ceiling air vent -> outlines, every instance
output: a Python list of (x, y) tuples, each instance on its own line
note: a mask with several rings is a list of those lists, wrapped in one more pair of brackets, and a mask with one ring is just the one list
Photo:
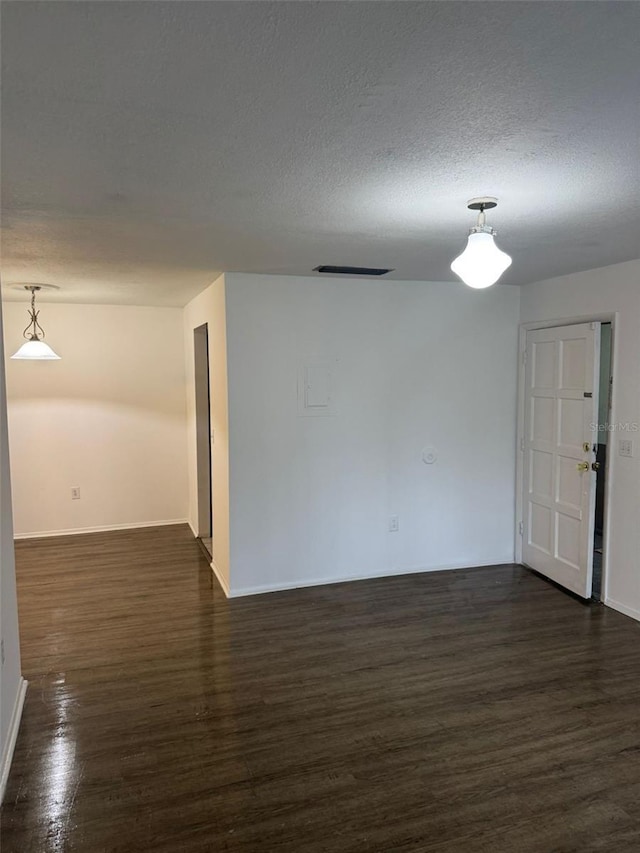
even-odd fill
[(380, 276), (393, 271), (392, 269), (380, 268), (353, 267), (347, 266), (321, 265), (313, 269), (320, 273), (325, 273), (343, 275)]

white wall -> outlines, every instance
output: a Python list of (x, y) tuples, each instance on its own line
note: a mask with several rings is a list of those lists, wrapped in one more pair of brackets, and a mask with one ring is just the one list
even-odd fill
[(186, 366), (188, 437), (189, 502), (188, 517), (194, 533), (198, 532), (196, 448), (195, 379), (193, 330), (204, 323), (208, 323), (209, 366), (211, 417), (211, 427), (214, 434), (211, 457), (212, 469), (213, 553), (214, 568), (223, 587), (228, 591), (230, 574), (229, 507), (229, 436), (227, 392), (227, 339), (225, 297), (225, 276), (220, 276), (213, 284), (187, 304), (184, 310), (184, 355)]
[[(0, 675), (0, 802), (4, 792), (21, 712), (25, 684), (22, 680), (19, 643), (11, 499), (11, 483), (9, 463), (4, 360), (2, 346), (0, 346), (0, 636), (2, 640), (3, 656)], [(2, 341), (2, 311), (0, 305), (0, 341)]]
[[(7, 361), (7, 385), (15, 531), (17, 535), (34, 535), (186, 520), (187, 514), (186, 411), (181, 309), (41, 303), (40, 317), (49, 341), (62, 360), (49, 362)], [(18, 347), (27, 318), (26, 303), (5, 303), (6, 356)], [(71, 500), (70, 490), (79, 485), (81, 500)]]
[[(613, 409), (610, 420), (636, 427), (640, 424), (640, 261), (634, 261), (524, 286), (521, 298), (521, 322), (570, 319), (618, 312), (615, 322), (613, 358)], [(606, 603), (640, 620), (640, 433), (620, 432), (608, 436), (610, 507), (608, 538), (608, 563), (605, 567)], [(619, 457), (617, 447), (619, 438), (633, 438), (635, 454), (633, 458)]]
[[(312, 278), (226, 274), (229, 393), (232, 594), (367, 576), (513, 561), (517, 339), (519, 289), (502, 286), (478, 293), (460, 284)], [(323, 363), (334, 365), (335, 414), (329, 417), (299, 417), (297, 405), (297, 374), (304, 363)], [(435, 446), (439, 461), (429, 467), (421, 461), (424, 446)], [(388, 533), (389, 516), (399, 515), (400, 532)]]

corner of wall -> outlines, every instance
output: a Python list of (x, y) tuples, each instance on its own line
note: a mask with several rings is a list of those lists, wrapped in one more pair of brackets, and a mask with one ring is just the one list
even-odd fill
[(0, 678), (0, 757), (1, 761), (0, 802), (8, 775), (20, 721), (26, 683), (22, 678), (19, 642), (15, 565), (9, 456), (7, 412), (2, 311), (0, 305), (0, 621), (4, 659), (2, 663)]

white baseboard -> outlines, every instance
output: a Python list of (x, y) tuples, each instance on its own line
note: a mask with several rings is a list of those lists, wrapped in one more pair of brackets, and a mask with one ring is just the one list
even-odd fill
[(7, 740), (2, 754), (0, 774), (0, 803), (4, 801), (4, 796), (14, 752), (23, 710), (28, 682), (21, 677), (17, 692), (15, 701), (7, 734)]
[(382, 578), (399, 577), (403, 575), (467, 569), (479, 569), (504, 565), (513, 565), (513, 560), (505, 562), (493, 562), (481, 565), (470, 565), (466, 563), (431, 567), (417, 566), (392, 570), (382, 570), (378, 572), (344, 577), (329, 577), (310, 579), (303, 579), (295, 581), (260, 585), (230, 590), (227, 596), (234, 598), (260, 594), (333, 584), (348, 583), (355, 581)]
[(110, 525), (104, 525), (70, 529), (45, 531), (15, 534), (13, 538), (17, 540), (54, 537), (92, 533), (134, 529), (175, 525), (188, 524), (188, 519), (183, 519), (161, 520), (161, 521), (129, 523)]
[(227, 598), (232, 597), (227, 582), (221, 574), (216, 564), (212, 561), (210, 565), (214, 575)]
[[(212, 559), (210, 566), (215, 577), (224, 593), (226, 598), (230, 598), (231, 596), (228, 584), (220, 572), (214, 561)], [(192, 532), (195, 539), (200, 539), (190, 519), (187, 522)]]
[(640, 621), (640, 611), (623, 604), (607, 597), (603, 600), (605, 605), (621, 613), (638, 621)]

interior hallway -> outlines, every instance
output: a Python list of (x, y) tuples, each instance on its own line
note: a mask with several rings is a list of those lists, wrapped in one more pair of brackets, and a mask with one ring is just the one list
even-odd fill
[(404, 851), (431, 853), (549, 853), (562, 850), (636, 852), (640, 846), (640, 655), (639, 624), (606, 607), (584, 605), (518, 566), (385, 578), (226, 601), (187, 526), (17, 542), (17, 564), (24, 672), (30, 684), (2, 816), (2, 853), (217, 852), (354, 853)]

